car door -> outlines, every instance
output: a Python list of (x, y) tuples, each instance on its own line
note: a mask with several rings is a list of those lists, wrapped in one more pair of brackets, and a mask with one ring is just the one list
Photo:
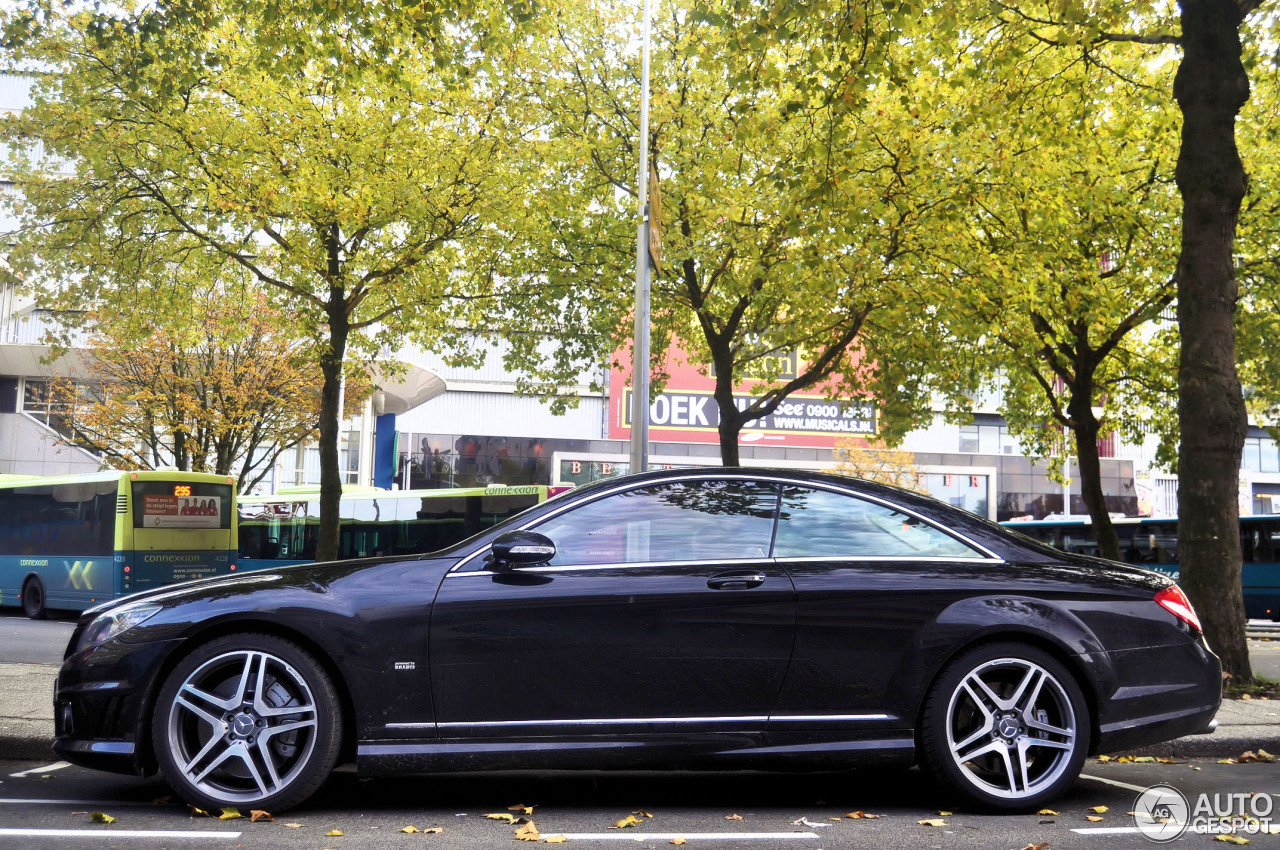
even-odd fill
[(776, 561), (789, 571), (797, 591), (797, 637), (790, 669), (776, 706), (770, 730), (910, 728), (915, 719), (904, 715), (900, 676), (926, 648), (917, 645), (921, 630), (952, 602), (974, 592), (1001, 561), (899, 507), (839, 490), (787, 484), (783, 486), (774, 550)]
[(794, 592), (787, 574), (769, 558), (778, 486), (749, 479), (714, 480), (692, 475), (687, 478), (622, 488), (554, 513), (531, 527), (557, 544), (555, 559), (543, 566), (496, 570), (478, 560), (444, 578), (433, 607), (430, 637), (432, 685), (441, 737), (762, 730), (786, 671), (794, 633)]

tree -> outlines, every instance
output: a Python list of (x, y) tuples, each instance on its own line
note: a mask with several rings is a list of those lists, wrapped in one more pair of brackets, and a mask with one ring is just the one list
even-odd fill
[[(456, 23), (441, 35), (467, 62), (435, 64), (439, 51), (419, 51), (411, 41), (379, 41), (395, 61), (370, 58), (364, 49), (369, 20), (328, 20), (322, 45), (309, 54), (311, 23), (275, 3), (229, 8), (213, 2), (198, 4), (200, 15), (155, 16), (152, 11), (54, 11), (9, 21), (16, 61), (53, 67), (33, 88), (34, 106), (3, 124), (24, 192), (18, 207), (23, 223), (10, 262), (43, 291), (50, 306), (120, 310), (133, 293), (132, 280), (155, 279), (168, 265), (201, 255), (236, 263), (264, 287), (273, 306), (289, 314), (321, 377), (319, 440), (321, 465), (321, 561), (336, 557), (338, 542), (338, 432), (344, 368), (350, 350), (369, 357), (384, 345), (431, 341), (453, 318), (445, 303), (456, 296), (483, 300), (490, 285), (483, 249), (501, 236), (485, 228), (492, 210), (519, 206), (512, 144), (523, 126), (503, 88), (504, 61), (518, 64), (515, 29), (497, 12)], [(296, 48), (276, 67), (274, 50), (291, 26), (299, 31)], [(73, 175), (51, 175), (41, 156), (66, 162)], [(478, 268), (462, 264), (464, 242)], [(470, 49), (482, 42), (493, 49), (486, 55)]]
[(1236, 116), (1249, 98), (1250, 85), (1242, 53), (1241, 32), (1249, 15), (1264, 5), (1261, 0), (1179, 0), (1177, 7), (1149, 1), (1088, 4), (1013, 0), (969, 7), (978, 17), (971, 27), (1005, 49), (991, 51), (991, 63), (1021, 65), (1028, 52), (1050, 47), (1095, 62), (1101, 47), (1108, 44), (1175, 45), (1182, 51), (1171, 92), (1182, 114), (1182, 127), (1175, 176), (1181, 199), (1181, 236), (1175, 272), (1177, 315), (1181, 349), (1178, 372), (1179, 472), (1179, 544), (1183, 586), (1199, 612), (1208, 641), (1222, 659), (1225, 671), (1241, 679), (1252, 676), (1245, 637), (1238, 524), (1238, 476), (1246, 424), (1245, 407), (1236, 367), (1236, 311), (1238, 288), (1233, 266), (1233, 247), (1247, 178), (1235, 137)]
[[(184, 470), (237, 476), (241, 492), (250, 490), (270, 474), (281, 453), (316, 435), (321, 384), (314, 370), (307, 367), (306, 351), (262, 292), (244, 284), (192, 290), (195, 296), (157, 325), (153, 316), (106, 312), (87, 317), (95, 333), (89, 345), (90, 369), (87, 382), (63, 382), (59, 390), (68, 412), (66, 423), (76, 443), (104, 455), (118, 467), (148, 469), (169, 465)], [(348, 410), (359, 405), (360, 394), (348, 391)]]
[(1030, 454), (1049, 459), (1052, 470), (1063, 474), (1066, 454), (1077, 457), (1082, 492), (1103, 556), (1120, 560), (1121, 549), (1102, 487), (1099, 441), (1115, 429), (1138, 441), (1153, 422), (1171, 443), (1176, 341), (1158, 329), (1158, 321), (1175, 297), (1175, 281), (1167, 265), (1176, 252), (1176, 193), (1171, 182), (1177, 126), (1168, 104), (1149, 95), (1159, 82), (1159, 64), (1126, 48), (1085, 62), (1056, 50), (1038, 58), (1038, 76), (1002, 73), (978, 87), (990, 111), (959, 135), (940, 172), (958, 157), (984, 162), (948, 238), (937, 243), (942, 272), (957, 281), (953, 298), (941, 305), (941, 314), (955, 340), (977, 348), (970, 360), (999, 388), (1005, 419)]
[[(918, 168), (922, 152), (935, 143), (938, 126), (902, 101), (900, 85), (865, 81), (884, 67), (889, 19), (877, 3), (783, 4), (769, 11), (725, 0), (704, 5), (664, 4), (656, 26), (650, 135), (645, 141), (661, 178), (662, 264), (653, 279), (654, 368), (659, 368), (672, 338), (714, 377), (721, 459), (727, 466), (739, 463), (738, 436), (745, 423), (773, 412), (792, 393), (816, 387), (841, 396), (890, 398), (888, 418), (898, 423), (920, 412), (928, 392), (898, 374), (898, 348), (925, 340), (902, 332), (925, 314), (930, 295), (920, 290), (914, 264), (929, 213), (946, 190)], [(628, 8), (601, 1), (577, 15), (567, 7), (554, 20), (557, 45), (539, 71), (561, 159), (544, 211), (550, 243), (539, 247), (539, 276), (604, 280), (610, 295), (591, 304), (608, 315), (595, 326), (618, 342), (630, 338), (630, 266), (636, 235), (626, 222), (636, 194), (638, 69), (618, 59), (630, 37)], [(753, 401), (739, 408), (733, 390), (747, 376), (763, 380)], [(801, 353), (798, 374), (782, 378), (777, 354)]]
[(862, 440), (851, 438), (837, 438), (834, 452), (838, 464), (828, 471), (837, 474), (927, 493), (927, 489), (920, 484), (915, 455), (908, 451), (891, 447), (882, 440), (875, 440), (866, 445), (862, 445)]

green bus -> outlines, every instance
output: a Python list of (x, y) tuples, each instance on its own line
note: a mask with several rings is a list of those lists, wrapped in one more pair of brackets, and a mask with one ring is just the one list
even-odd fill
[[(340, 504), (339, 558), (415, 555), (443, 549), (570, 488), (537, 485), (517, 486), (495, 486), (453, 489), (344, 491)], [(289, 494), (265, 496), (242, 495), (239, 499), (239, 563), (242, 569), (260, 569), (313, 562), (319, 523), (318, 492), (297, 489)]]
[(235, 570), (236, 528), (235, 479), (228, 476), (170, 471), (105, 472), (55, 477), (0, 475), (0, 606), (21, 606), (27, 617), (42, 619), (51, 608), (79, 612), (97, 603), (166, 584), (230, 573)]

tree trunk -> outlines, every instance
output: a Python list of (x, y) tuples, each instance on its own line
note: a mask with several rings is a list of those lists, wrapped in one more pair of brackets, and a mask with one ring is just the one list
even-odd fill
[(340, 318), (330, 317), (330, 347), (320, 360), (323, 378), (319, 419), (320, 493), (320, 516), (315, 560), (320, 561), (337, 560), (339, 553), (340, 523), (340, 501), (343, 485), (339, 463), (339, 438), (342, 416), (341, 405), (343, 365), (347, 335), (345, 315), (339, 306)]
[(739, 437), (743, 421), (737, 408), (733, 391), (733, 366), (732, 353), (726, 341), (708, 339), (715, 368), (715, 384), (713, 396), (716, 402), (719, 416), (718, 433), (722, 466), (735, 467), (740, 465)]
[(1180, 0), (1183, 56), (1173, 85), (1184, 118), (1176, 178), (1183, 202), (1182, 247), (1178, 265), (1178, 320), (1182, 343), (1179, 371), (1179, 554), (1181, 582), (1201, 618), (1209, 645), (1222, 659), (1224, 670), (1239, 679), (1252, 677), (1245, 636), (1237, 494), (1246, 415), (1235, 363), (1235, 314), (1238, 291), (1233, 269), (1233, 246), (1238, 214), (1248, 180), (1234, 138), (1235, 117), (1250, 95), (1248, 77), (1241, 60), (1239, 28), (1244, 19), (1235, 0)]
[[(1091, 519), (1099, 549), (1099, 556), (1115, 560), (1121, 560), (1119, 539), (1107, 507), (1101, 481), (1101, 470), (1100, 457), (1097, 445), (1100, 427), (1090, 408), (1081, 415), (1077, 411), (1074, 396), (1069, 409), (1075, 424), (1073, 430), (1083, 498)], [(1081, 407), (1091, 408), (1089, 400), (1080, 402)]]

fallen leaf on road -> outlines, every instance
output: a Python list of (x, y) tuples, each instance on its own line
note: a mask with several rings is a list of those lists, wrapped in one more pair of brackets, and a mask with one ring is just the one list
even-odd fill
[(334, 829), (324, 834), (328, 837), (340, 837), (344, 835), (343, 831), (338, 829)]
[(614, 823), (610, 828), (614, 828), (621, 829), (634, 827), (644, 822), (632, 815), (629, 815), (624, 818)]
[(1113, 761), (1112, 757), (1107, 755), (1103, 755), (1098, 757), (1098, 762), (1103, 763), (1107, 763)]
[(1035, 814), (1042, 816), (1055, 817), (1059, 815), (1059, 812), (1046, 808), (1040, 810)]
[(1042, 843), (1029, 844), (1025, 845), (1021, 850), (1049, 850), (1050, 846), (1048, 842), (1040, 842)]
[(1104, 805), (1100, 805), (1098, 806), (1091, 807), (1087, 810), (1096, 814), (1105, 814), (1110, 808)]
[(514, 815), (507, 813), (489, 813), (484, 815), (485, 818), (503, 821), (507, 823), (514, 823), (515, 819)]
[(547, 836), (543, 839), (544, 843), (564, 843), (568, 841), (567, 835), (559, 834)]
[(217, 818), (223, 820), (238, 819), (243, 817), (239, 811), (233, 807), (222, 807)]
[(688, 843), (686, 839), (682, 837), (676, 837), (670, 841), (671, 844), (676, 845), (684, 845)]
[(274, 819), (270, 812), (263, 810), (251, 810), (251, 818), (250, 816), (251, 823), (257, 822), (263, 820), (274, 822)]
[(541, 836), (533, 821), (529, 821), (517, 829), (514, 834), (516, 839), (524, 841), (532, 841), (536, 842), (540, 840)]
[(416, 826), (412, 825), (408, 825), (399, 830), (400, 832), (408, 834), (413, 834), (421, 832)]
[(1276, 760), (1274, 756), (1263, 749), (1255, 751), (1247, 751), (1241, 754), (1237, 760), (1240, 763), (1255, 763), (1259, 762), (1266, 763), (1272, 763)]
[(193, 817), (213, 817), (210, 813), (194, 806), (188, 805), (190, 812)]
[(947, 825), (944, 819), (925, 819), (916, 821), (918, 824), (929, 827), (943, 827)]
[(1218, 761), (1217, 763), (1222, 764), (1233, 764), (1237, 763), (1237, 760), (1233, 758), (1225, 758)]
[(745, 818), (739, 814), (731, 814), (724, 816), (725, 821), (726, 820), (741, 821)]
[(643, 817), (652, 819), (654, 816), (646, 810), (641, 809), (633, 812), (632, 814)]
[(949, 811), (943, 811), (941, 810), (936, 812), (937, 816), (944, 817), (952, 816), (953, 812)]
[(1104, 817), (1095, 815), (1087, 815), (1086, 818), (1087, 821), (1095, 823), (1104, 821), (1106, 819)]
[(301, 828), (303, 824), (299, 823), (287, 823), (283, 825), (287, 828)]
[(524, 814), (532, 814), (532, 810), (536, 807), (533, 805), (526, 805), (521, 803), (517, 803), (507, 807), (508, 811), (520, 811)]
[(792, 822), (792, 825), (803, 826), (811, 828), (829, 828), (831, 824), (825, 823), (812, 822), (803, 816)]
[(1217, 835), (1214, 840), (1239, 845), (1249, 844), (1249, 840), (1240, 836), (1232, 835)]
[(92, 812), (88, 814), (92, 822), (96, 822), (110, 824), (116, 822), (118, 819), (102, 812)]

